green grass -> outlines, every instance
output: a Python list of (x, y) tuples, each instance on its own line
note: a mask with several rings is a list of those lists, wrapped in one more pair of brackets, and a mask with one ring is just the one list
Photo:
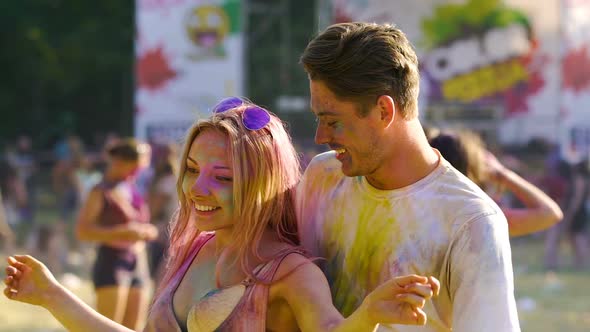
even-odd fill
[[(519, 314), (522, 330), (526, 332), (533, 331), (543, 332), (564, 331), (572, 332), (590, 331), (590, 288), (587, 283), (590, 279), (590, 270), (577, 271), (571, 268), (571, 253), (564, 243), (560, 249), (561, 257), (560, 266), (564, 266), (560, 270), (554, 273), (545, 271), (542, 267), (543, 246), (541, 240), (531, 239), (523, 239), (519, 241), (513, 241), (512, 246), (515, 277), (515, 293), (519, 306)], [(528, 302), (529, 306), (521, 304)], [(534, 302), (534, 306), (529, 305)]]
[[(563, 269), (555, 273), (549, 273), (543, 270), (542, 265), (543, 245), (541, 240), (537, 238), (513, 239), (512, 247), (515, 276), (516, 298), (519, 305), (519, 315), (523, 332), (575, 332), (590, 331), (590, 288), (588, 282), (590, 278), (590, 270), (576, 271), (568, 268), (570, 257), (569, 251), (565, 245), (561, 248)], [(54, 318), (44, 309), (14, 302), (7, 300), (4, 296), (0, 296), (0, 332), (19, 332), (64, 331)], [(94, 302), (91, 283), (86, 278), (78, 288), (72, 290), (90, 304)], [(0, 255), (3, 260), (4, 256)]]

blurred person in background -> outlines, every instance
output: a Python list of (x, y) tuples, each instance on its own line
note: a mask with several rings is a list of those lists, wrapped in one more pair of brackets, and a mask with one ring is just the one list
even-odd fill
[[(569, 185), (567, 177), (569, 165), (561, 156), (561, 150), (558, 145), (554, 145), (551, 149), (545, 161), (545, 173), (541, 180), (541, 185), (547, 194), (555, 200), (564, 211), (566, 208), (568, 190)], [(557, 268), (557, 262), (560, 239), (564, 229), (565, 223), (559, 223), (547, 230), (545, 240), (544, 267), (551, 272)]]
[(486, 191), (496, 190), (500, 193), (508, 190), (524, 207), (515, 207), (496, 198), (508, 222), (510, 236), (520, 236), (548, 229), (563, 219), (563, 214), (558, 204), (539, 188), (502, 164), (492, 153), (487, 150), (480, 136), (474, 132), (467, 130), (461, 130), (456, 132), (446, 131), (440, 132), (432, 136), (429, 141), (431, 146), (439, 150), (442, 156), (458, 170)]
[(176, 189), (176, 185), (178, 173), (178, 147), (174, 144), (170, 143), (168, 144), (157, 144), (154, 150), (152, 163), (154, 171), (154, 175), (149, 192), (149, 204), (152, 223), (158, 228), (158, 238), (149, 243), (150, 269), (151, 274), (158, 285), (162, 275), (165, 264), (163, 264), (166, 253), (166, 249), (169, 245), (168, 228), (170, 222), (179, 206), (179, 201)]
[(101, 133), (103, 132), (97, 132), (93, 137), (89, 146), (87, 156), (89, 160), (93, 165), (99, 172), (104, 173), (108, 160), (108, 155), (107, 151), (110, 146), (122, 138), (117, 133), (113, 132)]
[(75, 218), (80, 202), (78, 195), (78, 187), (76, 173), (76, 167), (73, 156), (83, 153), (84, 148), (81, 139), (71, 134), (58, 141), (54, 148), (55, 162), (52, 168), (51, 177), (52, 188), (56, 198), (56, 204), (58, 212), (58, 219), (53, 227), (59, 230), (59, 232), (65, 232), (67, 237), (67, 249), (70, 250), (77, 248), (77, 242), (74, 235), (74, 224)]
[(152, 187), (154, 179), (155, 173), (155, 168), (153, 167), (154, 157), (153, 150), (153, 146), (157, 146), (157, 144), (148, 140), (147, 145), (149, 148), (149, 158), (150, 162), (148, 166), (140, 169), (134, 178), (136, 188), (142, 197), (149, 197), (150, 191)]
[(9, 161), (16, 169), (21, 180), (24, 184), (27, 192), (27, 202), (25, 206), (20, 209), (21, 219), (26, 222), (29, 230), (34, 226), (37, 203), (37, 177), (38, 165), (33, 150), (33, 142), (29, 135), (21, 135), (16, 139), (15, 148), (7, 157)]
[(558, 268), (558, 252), (561, 232), (565, 230), (566, 232), (574, 254), (574, 267), (579, 269), (588, 267), (590, 249), (587, 231), (587, 227), (590, 220), (590, 177), (589, 164), (587, 159), (573, 164), (562, 162), (560, 166), (561, 173), (566, 180), (566, 196), (563, 204), (564, 210), (563, 227), (553, 230), (549, 233), (546, 242), (545, 263), (546, 269), (554, 269)]
[(148, 206), (135, 188), (134, 177), (140, 169), (149, 165), (150, 149), (147, 144), (132, 138), (125, 138), (112, 143), (107, 147), (108, 163), (101, 182), (90, 191), (80, 210), (76, 227), (76, 234), (80, 241), (91, 241), (98, 244), (96, 259), (92, 271), (92, 279), (95, 287), (97, 312), (135, 331), (143, 325), (148, 308), (150, 279), (147, 260), (146, 241), (154, 240), (157, 236), (157, 228), (150, 224)]
[(85, 152), (81, 151), (82, 152), (75, 153), (72, 159), (73, 166), (75, 175), (75, 179), (77, 191), (77, 197), (79, 202), (84, 202), (92, 188), (102, 180), (102, 172), (98, 168), (97, 162)]
[[(89, 155), (87, 151), (79, 151), (72, 156), (72, 162), (74, 169), (75, 178), (77, 191), (76, 195), (78, 204), (76, 210), (79, 211), (81, 203), (85, 202), (90, 192), (102, 179), (102, 173), (99, 169), (93, 155)], [(87, 275), (89, 274), (91, 267), (88, 261), (87, 257), (92, 257), (95, 250), (94, 244), (90, 242), (81, 242), (77, 241), (76, 251), (69, 250), (68, 259), (68, 263), (83, 269)]]
[(24, 238), (27, 236), (25, 227), (23, 226), (27, 221), (21, 219), (22, 217), (21, 210), (27, 207), (27, 199), (28, 201), (26, 186), (22, 179), (18, 174), (17, 168), (10, 162), (3, 157), (0, 161), (0, 192), (2, 195), (2, 201), (6, 223), (13, 229), (15, 236), (16, 246), (22, 246)]
[(3, 203), (2, 194), (0, 190), (0, 242), (3, 253), (9, 253), (14, 251), (15, 247), (15, 238), (14, 233), (11, 228), (7, 221), (6, 215)]
[(84, 153), (84, 145), (80, 137), (69, 132), (58, 137), (53, 148), (53, 156), (54, 160), (51, 170), (51, 187), (55, 201), (55, 209), (57, 213), (57, 219), (46, 222), (39, 222), (29, 238), (28, 249), (46, 261), (59, 277), (72, 262), (71, 258), (80, 250), (79, 243), (74, 233), (76, 214), (81, 203), (78, 194), (78, 181), (76, 174), (75, 156), (79, 155)]

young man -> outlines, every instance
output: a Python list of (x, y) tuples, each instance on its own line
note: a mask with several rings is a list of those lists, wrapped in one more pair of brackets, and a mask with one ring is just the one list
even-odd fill
[[(419, 331), (483, 332), (520, 331), (513, 291), (513, 275), (506, 219), (498, 207), (485, 193), (442, 158), (438, 152), (430, 147), (418, 118), (419, 73), (417, 56), (403, 32), (393, 26), (365, 23), (344, 23), (330, 26), (310, 42), (300, 59), (310, 79), (311, 108), (318, 121), (315, 141), (319, 144), (328, 144), (333, 151), (318, 155), (311, 162), (297, 191), (297, 204), (302, 244), (315, 255), (325, 258), (324, 270), (331, 285), (334, 303), (345, 316), (351, 314), (371, 290), (394, 276), (412, 273), (437, 276), (441, 283), (441, 294), (426, 305), (428, 324)], [(381, 326), (380, 331), (415, 331), (417, 327), (403, 326)]]

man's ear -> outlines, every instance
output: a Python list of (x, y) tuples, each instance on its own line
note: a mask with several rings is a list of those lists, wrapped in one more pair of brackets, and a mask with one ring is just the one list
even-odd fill
[(395, 103), (392, 97), (388, 95), (380, 95), (377, 100), (377, 105), (380, 111), (380, 118), (384, 123), (385, 127), (387, 127), (395, 120), (396, 107)]

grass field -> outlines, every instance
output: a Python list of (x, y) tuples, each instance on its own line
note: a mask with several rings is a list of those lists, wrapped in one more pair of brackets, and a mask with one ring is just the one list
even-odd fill
[[(512, 244), (516, 287), (516, 296), (522, 329), (525, 332), (575, 332), (590, 331), (590, 270), (580, 271), (568, 270), (569, 258), (569, 252), (566, 246), (561, 247), (564, 268), (556, 273), (547, 272), (542, 269), (542, 259), (543, 247), (540, 239), (529, 238), (514, 240)], [(64, 331), (49, 313), (40, 308), (13, 302), (0, 295), (0, 332), (21, 332)], [(91, 285), (86, 278), (82, 278), (82, 282), (73, 291), (91, 304), (93, 300)]]
[(513, 253), (513, 262), (515, 274), (515, 293), (519, 310), (522, 332), (575, 332), (590, 331), (590, 288), (587, 284), (590, 280), (590, 270), (577, 271), (570, 268), (571, 254), (564, 244), (561, 249), (562, 264), (563, 268), (554, 273), (544, 271), (542, 267), (543, 244), (538, 240), (522, 239), (525, 241), (513, 241), (512, 245)]

